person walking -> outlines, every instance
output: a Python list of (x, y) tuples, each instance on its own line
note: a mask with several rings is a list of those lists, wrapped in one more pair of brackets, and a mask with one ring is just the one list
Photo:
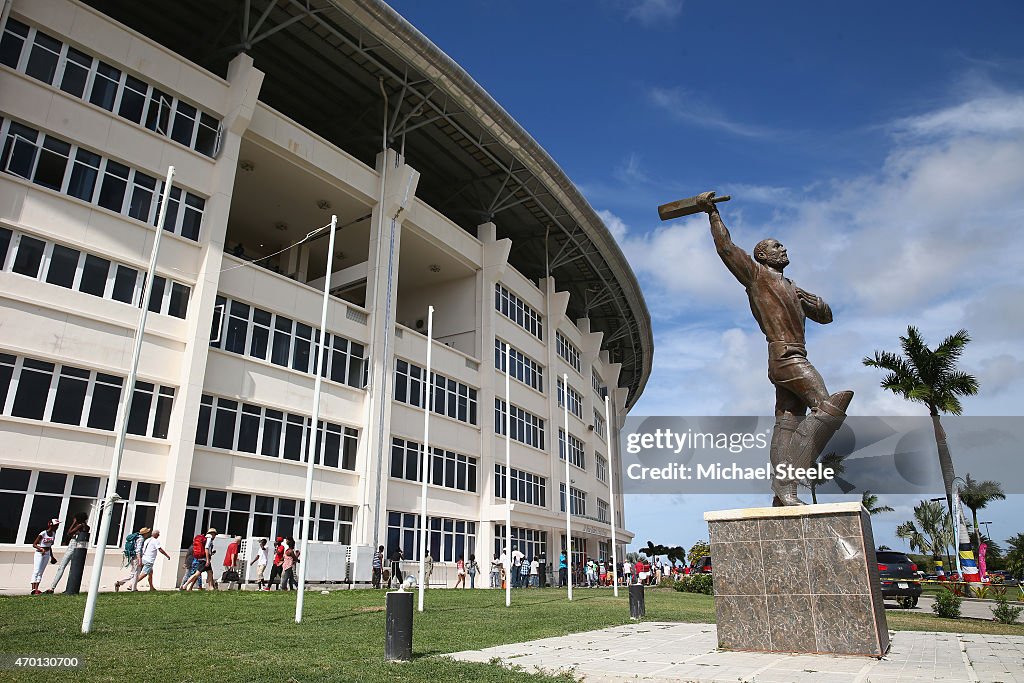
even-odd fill
[(381, 584), (381, 578), (384, 560), (384, 546), (380, 545), (377, 549), (372, 558), (372, 577), (371, 581), (373, 589), (379, 589)]
[(479, 565), (475, 558), (475, 554), (470, 554), (469, 561), (466, 566), (466, 571), (469, 577), (470, 585), (470, 589), (475, 589), (475, 577), (480, 571)]
[(115, 592), (119, 591), (121, 586), (126, 583), (130, 583), (129, 591), (136, 591), (139, 577), (142, 566), (141, 558), (143, 545), (145, 541), (149, 536), (151, 531), (150, 527), (142, 527), (138, 532), (130, 534), (125, 540), (124, 555), (131, 569), (129, 575), (123, 579), (115, 581), (114, 588)]
[(525, 588), (529, 587), (529, 579), (531, 562), (524, 555), (519, 567), (519, 587)]
[(430, 551), (427, 550), (424, 560), (424, 576), (422, 578), (424, 588), (429, 588), (434, 562)]
[(204, 572), (213, 591), (219, 589), (214, 578), (212, 561), (215, 554), (214, 541), (218, 533), (216, 529), (211, 527), (204, 536), (196, 536), (193, 540), (193, 553), (197, 561), (196, 566), (196, 571), (186, 583), (185, 589), (191, 591)]
[(510, 555), (512, 567), (511, 574), (512, 587), (516, 588), (520, 586), (521, 567), (525, 556), (518, 548), (515, 548)]
[(490, 587), (495, 589), (501, 586), (502, 563), (497, 553), (496, 553), (490, 564)]
[(66, 531), (66, 537), (67, 545), (66, 550), (56, 569), (56, 574), (49, 589), (44, 592), (51, 595), (62, 578), (67, 566), (71, 561), (77, 548), (87, 546), (89, 533), (89, 527), (87, 523), (87, 512), (77, 512), (73, 517), (72, 522)]
[(632, 565), (630, 561), (627, 560), (623, 562), (622, 573), (623, 580), (626, 586), (631, 585)]
[(401, 568), (401, 563), (404, 558), (403, 551), (399, 548), (397, 546), (391, 556), (391, 578), (396, 581), (399, 588), (403, 585), (404, 577)]
[(266, 547), (267, 539), (261, 538), (259, 541), (259, 547), (256, 551), (252, 560), (248, 566), (256, 565), (257, 590), (262, 591), (270, 591), (269, 586), (265, 586), (265, 580), (264, 575), (268, 562), (268, 552)]
[(559, 587), (563, 588), (567, 586), (567, 582), (568, 578), (567, 573), (567, 557), (565, 551), (562, 551), (559, 556)]
[(459, 589), (460, 585), (464, 590), (466, 587), (466, 569), (465, 562), (462, 556), (459, 556), (456, 562), (457, 574), (457, 580), (454, 587)]
[(47, 527), (37, 535), (32, 544), (35, 551), (34, 560), (34, 571), (31, 584), (31, 595), (40, 595), (39, 585), (42, 579), (46, 566), (57, 562), (52, 553), (52, 548), (56, 539), (56, 531), (62, 521), (54, 518), (49, 520)]
[(533, 557), (530, 562), (530, 572), (529, 576), (530, 586), (536, 588), (540, 587), (539, 575), (540, 569), (540, 563), (536, 557)]
[(275, 543), (275, 549), (272, 568), (269, 579), (269, 585), (273, 587), (278, 590), (280, 586), (280, 580), (285, 550), (283, 537), (277, 536)]
[(153, 581), (153, 570), (158, 554), (163, 554), (166, 559), (171, 559), (169, 554), (164, 550), (159, 540), (160, 534), (160, 530), (153, 530), (149, 536), (144, 541), (141, 552), (141, 570), (138, 579), (147, 578), (150, 591), (156, 591)]
[(282, 564), (282, 576), (280, 586), (281, 590), (290, 590), (294, 587), (297, 587), (297, 582), (295, 578), (294, 569), (295, 563), (299, 561), (298, 554), (294, 547), (294, 539), (289, 537), (285, 543), (286, 547)]

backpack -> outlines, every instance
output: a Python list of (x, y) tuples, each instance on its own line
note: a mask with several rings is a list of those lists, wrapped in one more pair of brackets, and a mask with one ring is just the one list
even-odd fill
[(194, 559), (198, 560), (206, 558), (205, 544), (206, 545), (206, 535), (198, 535), (193, 538), (192, 550)]
[(124, 545), (123, 552), (126, 562), (126, 564), (136, 557), (136, 545), (141, 536), (138, 532), (133, 532), (126, 537)]

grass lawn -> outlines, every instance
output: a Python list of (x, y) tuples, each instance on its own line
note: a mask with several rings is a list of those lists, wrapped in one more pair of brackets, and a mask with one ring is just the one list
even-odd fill
[[(264, 681), (419, 681), (472, 680), (476, 683), (560, 680), (485, 664), (456, 663), (434, 655), (590, 630), (630, 622), (625, 590), (617, 600), (609, 590), (577, 590), (571, 604), (560, 589), (514, 591), (512, 608), (504, 608), (504, 591), (433, 590), (427, 593), (427, 611), (414, 617), (414, 662), (388, 665), (383, 662), (384, 633), (383, 592), (365, 591), (307, 592), (304, 624), (294, 624), (294, 593), (235, 592), (103, 594), (99, 601), (92, 635), (80, 635), (85, 596), (0, 597), (0, 653), (77, 656), (88, 662), (85, 670), (43, 673), (0, 671), (0, 680), (52, 680), (215, 681), (221, 683)], [(714, 622), (712, 597), (658, 589), (646, 592), (647, 619), (654, 621)], [(1024, 635), (1024, 626), (1004, 626), (968, 620), (955, 621), (889, 610), (889, 627), (898, 630), (927, 630)]]

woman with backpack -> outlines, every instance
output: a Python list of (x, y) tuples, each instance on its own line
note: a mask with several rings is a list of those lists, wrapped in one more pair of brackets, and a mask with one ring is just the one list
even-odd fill
[(62, 521), (54, 517), (49, 522), (46, 528), (37, 535), (32, 544), (36, 553), (34, 559), (34, 571), (31, 586), (31, 595), (41, 595), (38, 588), (47, 565), (57, 562), (52, 553), (52, 548), (56, 538), (56, 531)]
[(132, 567), (129, 575), (123, 579), (117, 580), (114, 585), (115, 592), (119, 591), (122, 584), (131, 582), (130, 591), (135, 591), (141, 568), (141, 558), (143, 545), (151, 530), (147, 527), (143, 527), (139, 532), (131, 533), (126, 537), (124, 547), (124, 556), (127, 562), (127, 566)]

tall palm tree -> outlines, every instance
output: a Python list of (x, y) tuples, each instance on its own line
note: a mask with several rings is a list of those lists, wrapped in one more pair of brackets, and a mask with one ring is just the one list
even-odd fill
[(927, 501), (921, 501), (914, 509), (914, 519), (905, 522), (897, 527), (896, 536), (909, 542), (911, 550), (925, 554), (930, 554), (937, 565), (941, 560), (942, 551), (947, 548), (951, 540), (952, 532), (948, 518), (938, 503)]
[[(880, 386), (910, 401), (925, 404), (931, 417), (950, 518), (954, 518), (953, 503), (953, 485), (956, 477), (951, 455), (940, 419), (940, 413), (962, 415), (961, 396), (972, 396), (978, 393), (979, 383), (975, 377), (958, 369), (957, 364), (970, 338), (968, 332), (963, 329), (948, 337), (933, 350), (928, 347), (917, 328), (909, 325), (906, 336), (900, 336), (902, 355), (885, 351), (876, 351), (874, 357), (864, 357), (863, 364), (888, 371)], [(971, 544), (962, 517), (955, 522), (958, 534), (954, 545), (970, 552)]]
[(1005, 500), (1006, 496), (1000, 483), (990, 480), (980, 482), (973, 479), (969, 473), (965, 477), (965, 486), (961, 487), (959, 493), (961, 503), (972, 511), (975, 541), (980, 538), (980, 533), (978, 519), (978, 510), (986, 507), (988, 503), (994, 500)]
[[(845, 471), (844, 461), (847, 455), (840, 455), (833, 451), (821, 456), (820, 463), (824, 466), (833, 470), (834, 477), (843, 474)], [(816, 491), (818, 487), (826, 484), (833, 479), (819, 478), (809, 478), (799, 484), (809, 489), (811, 494), (813, 504), (817, 504)]]
[(870, 490), (865, 490), (862, 494), (862, 499), (861, 503), (871, 516), (886, 512), (893, 512), (895, 508), (885, 505), (878, 505), (878, 495), (872, 494)]
[(1013, 577), (1018, 578), (1024, 576), (1024, 533), (1019, 533), (1007, 540), (1008, 551), (1005, 556), (1007, 567)]

